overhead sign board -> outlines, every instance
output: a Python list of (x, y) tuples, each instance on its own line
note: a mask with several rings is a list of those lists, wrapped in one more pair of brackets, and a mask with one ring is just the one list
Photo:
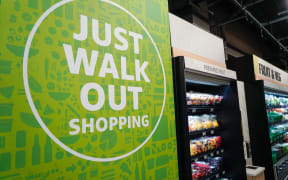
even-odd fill
[(230, 79), (234, 79), (235, 80), (237, 79), (236, 74), (236, 72), (228, 69), (217, 66), (213, 65), (215, 64), (210, 64), (200, 61), (199, 60), (188, 57), (184, 57), (185, 59), (185, 68), (191, 69), (197, 71), (205, 73), (222, 77)]
[(270, 82), (265, 84), (269, 84), (273, 83), (278, 86), (281, 86), (287, 88), (288, 86), (288, 73), (275, 66), (260, 58), (254, 55), (253, 54), (254, 71), (256, 80), (262, 80)]

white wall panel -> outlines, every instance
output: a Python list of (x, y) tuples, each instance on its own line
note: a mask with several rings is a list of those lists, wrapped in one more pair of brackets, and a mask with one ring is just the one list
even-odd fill
[(205, 31), (194, 25), (170, 13), (169, 15), (170, 21), (171, 41), (172, 47), (180, 49), (217, 62), (220, 63), (225, 64), (224, 44), (222, 39), (210, 33)]

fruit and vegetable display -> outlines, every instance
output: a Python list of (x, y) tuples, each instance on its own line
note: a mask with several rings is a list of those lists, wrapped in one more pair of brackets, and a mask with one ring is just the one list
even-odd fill
[(282, 125), (278, 127), (270, 127), (269, 132), (270, 140), (272, 144), (278, 142), (286, 142), (287, 138), (287, 124), (283, 125)]
[[(269, 94), (265, 94), (265, 100), (267, 107), (267, 114), (269, 126), (269, 132), (270, 140), (272, 147), (272, 159), (274, 164), (276, 163), (284, 156), (288, 153), (288, 108), (286, 107), (288, 104), (288, 98)], [(274, 108), (274, 106), (281, 106), (281, 108)]]
[(281, 143), (274, 145), (272, 148), (272, 155), (273, 163), (277, 163), (278, 160), (286, 154), (288, 153), (288, 143)]
[(270, 127), (269, 131), (271, 132), (269, 133), (271, 144), (273, 145), (272, 148), (272, 155), (273, 163), (275, 163), (282, 157), (286, 154), (288, 153), (288, 123), (284, 124), (281, 124), (276, 126)]
[(222, 102), (223, 98), (223, 96), (209, 94), (193, 92), (194, 91), (191, 91), (186, 93), (187, 103), (187, 105), (213, 105), (220, 104)]
[(271, 123), (273, 123), (278, 122), (283, 120), (283, 114), (279, 112), (275, 111), (270, 111), (270, 109), (267, 113), (268, 118), (268, 122)]
[(191, 156), (195, 156), (204, 152), (218, 148), (220, 148), (222, 140), (220, 136), (216, 136), (210, 137), (209, 137), (206, 136), (191, 140), (190, 141), (190, 152)]
[(273, 95), (269, 94), (265, 94), (265, 99), (266, 105), (271, 106), (283, 106), (288, 104), (288, 98), (284, 97), (280, 97)]
[(197, 116), (199, 115), (188, 116), (188, 120), (189, 132), (197, 131), (206, 129), (215, 128), (219, 127), (218, 120), (217, 122), (216, 115), (210, 114), (203, 114), (205, 115)]

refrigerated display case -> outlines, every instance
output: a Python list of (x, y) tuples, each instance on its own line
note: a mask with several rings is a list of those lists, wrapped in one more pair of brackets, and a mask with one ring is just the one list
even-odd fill
[(207, 180), (220, 179), (224, 178), (236, 180), (241, 180), (246, 179), (245, 161), (243, 147), (243, 139), (241, 131), (241, 117), (239, 108), (236, 81), (236, 73), (226, 69), (192, 59), (192, 58), (180, 56), (173, 58), (174, 90), (175, 98), (176, 122), (177, 138), (179, 173), (180, 179)]
[(253, 165), (265, 167), (265, 178), (268, 180), (283, 180), (288, 178), (288, 138), (287, 140), (288, 131), (288, 74), (280, 69), (254, 55), (250, 55), (240, 58), (235, 58), (231, 59), (227, 62), (228, 68), (236, 71), (239, 80), (244, 81), (246, 100), (248, 121), (250, 137), (252, 158)]

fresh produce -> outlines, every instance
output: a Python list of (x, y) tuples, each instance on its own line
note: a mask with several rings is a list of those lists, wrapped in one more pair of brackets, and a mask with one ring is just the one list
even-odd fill
[(222, 101), (223, 100), (223, 96), (209, 94), (199, 93), (191, 92), (187, 92), (186, 95), (187, 101), (187, 105), (213, 105), (220, 104)]
[(215, 136), (213, 137), (203, 137), (196, 139), (190, 141), (190, 152), (191, 156), (194, 156), (210, 150), (217, 148), (219, 148), (221, 145), (222, 140), (220, 136)]
[(201, 130), (213, 128), (215, 128), (219, 127), (218, 120), (217, 122), (216, 115), (208, 114), (203, 114), (205, 115), (197, 116), (188, 116), (188, 120), (189, 132), (191, 132)]
[(196, 179), (202, 178), (218, 171), (219, 171), (222, 165), (223, 158), (221, 157), (210, 157), (206, 160), (208, 161), (198, 161), (191, 164), (192, 172), (192, 179), (194, 180), (198, 180)]
[(271, 106), (277, 106), (281, 105), (279, 106), (287, 105), (288, 103), (288, 98), (284, 97), (280, 97), (273, 95), (269, 94), (265, 94), (265, 99), (266, 105)]

